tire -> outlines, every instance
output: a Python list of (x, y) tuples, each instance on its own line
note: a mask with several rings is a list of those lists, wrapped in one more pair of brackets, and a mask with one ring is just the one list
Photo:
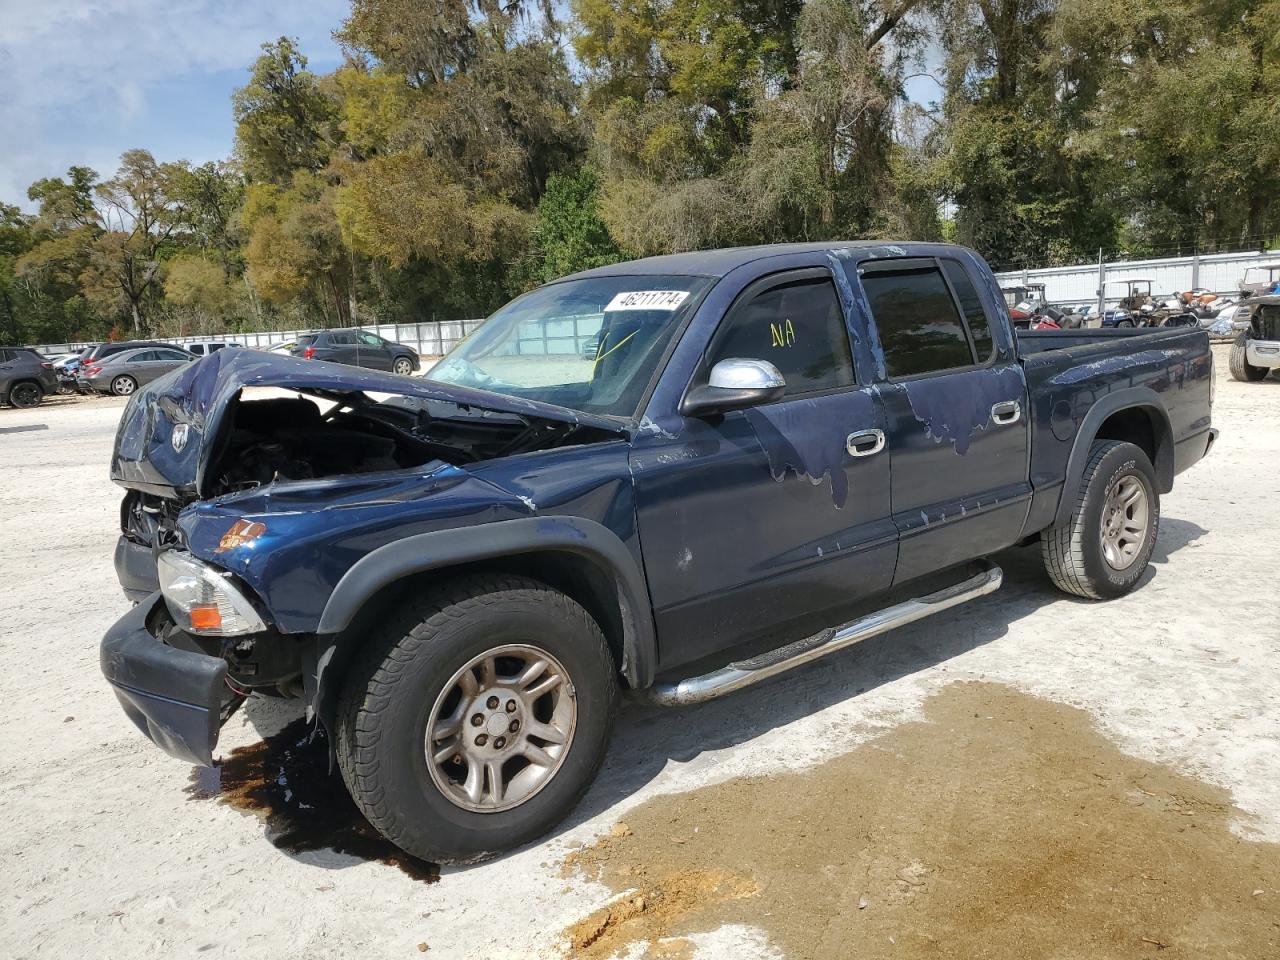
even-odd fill
[[(1069, 521), (1041, 532), (1042, 559), (1052, 582), (1063, 592), (1090, 599), (1112, 599), (1126, 594), (1139, 582), (1147, 566), (1159, 532), (1160, 506), (1155, 474), (1147, 455), (1137, 445), (1113, 440), (1094, 440)], [(1139, 521), (1136, 507), (1119, 503), (1135, 486), (1141, 489), (1145, 512)], [(1110, 543), (1104, 529), (1114, 507), (1122, 507), (1110, 530), (1117, 530), (1120, 546)], [(1129, 526), (1142, 527), (1142, 540), (1132, 547), (1132, 557), (1124, 555), (1138, 537)], [(1108, 554), (1119, 559), (1119, 566)]]
[[(346, 677), (338, 705), (334, 739), (338, 764), (351, 795), (368, 821), (396, 846), (423, 860), (448, 863), (474, 863), (537, 838), (562, 821), (586, 791), (602, 763), (618, 700), (616, 669), (600, 627), (577, 602), (535, 580), (512, 576), (474, 576), (446, 582), (409, 603), (356, 659)], [(540, 657), (549, 666), (526, 685), (513, 685), (523, 661), (503, 653), (495, 662), (496, 681), (471, 664), (495, 650), (519, 652), (526, 667)], [(535, 694), (537, 687), (560, 670), (564, 681), (536, 701), (522, 698), (517, 712), (508, 695), (519, 688)], [(485, 759), (494, 759), (507, 790), (495, 796)], [(504, 723), (525, 721), (501, 753)], [(536, 764), (522, 755), (535, 742), (545, 762)], [(473, 799), (466, 795), (475, 768), (481, 789)], [(434, 736), (449, 726), (446, 714), (458, 717), (451, 737)], [(471, 694), (463, 693), (465, 676), (471, 676)], [(559, 735), (561, 743), (540, 734), (541, 729)]]
[(401, 376), (408, 376), (412, 374), (413, 370), (413, 363), (412, 359), (406, 356), (400, 356), (395, 358), (393, 365), (393, 372)]
[(19, 381), (11, 386), (7, 395), (7, 403), (14, 408), (30, 408), (38, 406), (44, 397), (44, 391), (38, 383), (31, 381)]
[(111, 393), (117, 396), (130, 396), (136, 391), (138, 385), (136, 379), (128, 375), (121, 375), (112, 380), (110, 386)]
[(1254, 366), (1247, 362), (1247, 342), (1249, 338), (1247, 333), (1241, 333), (1234, 341), (1230, 352), (1228, 365), (1231, 378), (1237, 381), (1246, 382), (1257, 382), (1263, 380), (1270, 372), (1270, 368)]
[(1135, 326), (1132, 320), (1121, 320), (1116, 323), (1116, 328), (1131, 328)]

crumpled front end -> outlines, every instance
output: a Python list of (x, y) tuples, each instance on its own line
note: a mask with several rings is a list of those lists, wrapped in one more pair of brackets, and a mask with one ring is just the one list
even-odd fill
[(104, 674), (127, 716), (152, 742), (174, 758), (210, 767), (221, 725), (242, 699), (227, 685), (227, 662), (194, 649), (183, 649), (165, 642), (161, 635), (166, 626), (165, 603), (158, 592), (149, 596), (117, 621), (108, 631), (100, 644), (100, 663)]

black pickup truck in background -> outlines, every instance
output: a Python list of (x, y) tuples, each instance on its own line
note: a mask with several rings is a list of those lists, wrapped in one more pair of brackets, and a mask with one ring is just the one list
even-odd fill
[[(328, 735), (345, 782), (369, 821), (408, 852), (431, 860), (471, 861), (534, 839), (561, 820), (587, 788), (603, 757), (620, 688), (665, 706), (704, 701), (999, 588), (1002, 574), (989, 555), (1038, 540), (1050, 580), (1081, 598), (1116, 598), (1139, 584), (1159, 533), (1161, 495), (1210, 448), (1213, 365), (1206, 333), (1192, 328), (1014, 333), (995, 277), (972, 250), (941, 244), (831, 243), (706, 251), (611, 265), (550, 283), (505, 306), (421, 380), (244, 350), (222, 350), (140, 390), (121, 417), (111, 475), (126, 491), (116, 563), (125, 592), (139, 603), (102, 640), (102, 667), (129, 716), (164, 750), (193, 762), (210, 764), (220, 724), (250, 694), (297, 697)], [(562, 328), (596, 342), (548, 348)]]

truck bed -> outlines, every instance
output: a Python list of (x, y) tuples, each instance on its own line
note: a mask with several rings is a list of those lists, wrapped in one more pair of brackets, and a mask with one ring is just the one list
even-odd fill
[(1014, 330), (1020, 356), (1049, 351), (1096, 345), (1119, 339), (1134, 342), (1126, 345), (1132, 349), (1142, 349), (1149, 343), (1195, 331), (1199, 328), (1175, 327), (1164, 327), (1148, 328), (1088, 328), (1053, 330)]

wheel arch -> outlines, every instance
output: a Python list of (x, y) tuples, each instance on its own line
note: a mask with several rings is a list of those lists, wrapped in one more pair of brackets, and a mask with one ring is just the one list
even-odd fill
[(424, 579), (494, 572), (519, 573), (541, 581), (579, 602), (602, 628), (623, 677), (633, 689), (651, 685), (656, 664), (656, 637), (642, 570), (620, 538), (602, 524), (580, 518), (555, 516), (518, 519), (417, 535), (388, 544), (363, 557), (342, 577), (326, 604), (317, 629), (314, 663), (304, 670), (304, 693), (326, 725), (330, 719), (344, 667), (383, 607)]
[(1133, 443), (1146, 452), (1154, 468), (1160, 493), (1165, 494), (1172, 490), (1174, 471), (1174, 441), (1172, 427), (1163, 403), (1154, 391), (1146, 387), (1131, 387), (1108, 394), (1091, 407), (1078, 430), (1067, 464), (1064, 484), (1054, 522), (1056, 526), (1069, 521), (1075, 492), (1082, 478), (1089, 459), (1089, 452), (1094, 439), (1110, 439)]

